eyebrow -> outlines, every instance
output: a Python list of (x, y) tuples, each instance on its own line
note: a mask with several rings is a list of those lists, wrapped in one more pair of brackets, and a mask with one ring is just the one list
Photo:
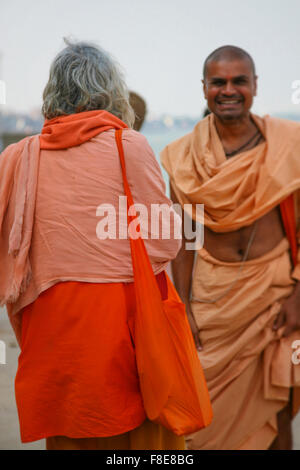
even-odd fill
[[(220, 77), (212, 77), (208, 79), (211, 81), (226, 81), (226, 78)], [(240, 76), (233, 77), (233, 80), (247, 79), (247, 81), (249, 77), (246, 75), (238, 75)]]

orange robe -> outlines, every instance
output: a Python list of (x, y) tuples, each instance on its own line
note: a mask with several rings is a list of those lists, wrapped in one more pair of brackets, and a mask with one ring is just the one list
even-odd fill
[[(136, 364), (136, 355), (132, 338), (135, 309), (135, 290), (132, 283), (134, 277), (130, 244), (127, 237), (127, 212), (126, 201), (121, 204), (120, 196), (124, 195), (124, 186), (114, 131), (124, 129), (123, 139), (128, 179), (136, 203), (143, 203), (149, 212), (139, 221), (146, 232), (146, 244), (151, 269), (160, 279), (168, 261), (175, 256), (182, 242), (173, 237), (167, 239), (151, 237), (151, 230), (147, 222), (151, 203), (172, 205), (165, 195), (165, 185), (156, 159), (145, 138), (131, 129), (117, 117), (104, 110), (95, 110), (59, 117), (45, 122), (41, 135), (29, 137), (5, 149), (0, 159), (0, 305), (6, 303), (10, 319), (21, 347), (21, 351), (16, 379), (16, 398), (20, 421), (22, 442), (27, 442), (45, 437), (62, 436), (76, 439), (97, 438), (121, 435), (143, 425), (145, 416)], [(102, 218), (108, 207), (114, 223), (109, 224), (109, 234), (101, 229), (106, 226), (106, 217)], [(180, 217), (170, 208), (174, 216), (171, 220), (180, 227)], [(162, 228), (169, 224), (169, 218), (162, 217)], [(183, 446), (183, 439), (175, 440), (175, 446)], [(160, 431), (160, 426), (151, 426), (152, 430)]]
[[(104, 284), (69, 282), (59, 283), (42, 293), (37, 300), (22, 310), (22, 322), (21, 351), (15, 383), (16, 399), (19, 417), (22, 443), (55, 436), (67, 436), (62, 440), (66, 446), (66, 437), (74, 439), (99, 438), (105, 437), (104, 445), (109, 445), (108, 437), (115, 436), (111, 443), (115, 445), (121, 434), (120, 445), (124, 446), (128, 439), (124, 434), (138, 427), (142, 432), (133, 434), (141, 436), (146, 426), (152, 436), (152, 445), (165, 446), (172, 448), (184, 448), (184, 440), (152, 423), (141, 426), (146, 418), (141, 396), (131, 333), (131, 322), (135, 309), (134, 283), (110, 283)], [(162, 272), (157, 277), (163, 297), (167, 295), (165, 277)], [(53, 447), (60, 440), (49, 440), (48, 446)], [(139, 445), (133, 441), (129, 439), (128, 445)], [(97, 441), (98, 448), (103, 444)]]
[[(286, 338), (282, 338), (284, 327), (277, 332), (271, 329), (285, 299), (292, 293), (295, 283), (291, 276), (292, 267), (290, 259), (288, 242), (285, 237), (278, 246), (263, 256), (246, 262), (240, 272), (240, 262), (231, 263), (218, 260), (209, 254), (204, 248), (199, 251), (196, 262), (192, 284), (192, 298), (191, 307), (200, 333), (203, 349), (199, 356), (205, 375), (212, 403), (214, 418), (210, 426), (198, 433), (188, 436), (187, 444), (190, 449), (213, 449), (232, 450), (236, 449), (257, 450), (268, 449), (277, 434), (277, 424), (276, 415), (287, 404), (291, 387), (297, 386), (295, 396), (299, 405), (300, 367), (292, 364), (293, 342), (300, 338), (298, 330)], [(215, 304), (208, 301), (222, 295), (227, 289), (231, 290)], [(231, 289), (229, 288), (239, 275), (238, 281)], [(198, 299), (205, 300), (201, 304)], [(298, 409), (294, 405), (294, 413)]]
[[(287, 405), (291, 386), (293, 388), (293, 410), (295, 415), (299, 407), (300, 367), (292, 363), (293, 341), (300, 338), (300, 331), (295, 332), (287, 338), (282, 338), (283, 328), (276, 332), (271, 328), (284, 300), (292, 293), (296, 280), (300, 279), (300, 248), (295, 269), (291, 262), (288, 240), (284, 238), (278, 246), (259, 258), (247, 261), (241, 271), (239, 262), (223, 262), (213, 257), (203, 248), (198, 250), (193, 274), (191, 308), (200, 332), (203, 349), (199, 356), (205, 375), (212, 403), (214, 417), (211, 426), (187, 437), (187, 444), (189, 449), (267, 449), (277, 435), (277, 413)], [(254, 148), (227, 159), (214, 124), (214, 116), (210, 115), (197, 124), (193, 132), (167, 146), (162, 155), (162, 162), (169, 174), (172, 186), (181, 205), (191, 204), (185, 208), (195, 219), (195, 204), (204, 204), (204, 223), (213, 231), (222, 233), (234, 231), (251, 224), (292, 195), (297, 199), (300, 187), (300, 124), (275, 118), (251, 116), (266, 140)], [(292, 250), (295, 259), (295, 248), (293, 243)]]

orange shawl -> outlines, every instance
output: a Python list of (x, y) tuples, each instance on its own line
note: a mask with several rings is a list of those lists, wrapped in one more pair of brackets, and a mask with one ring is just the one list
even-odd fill
[(237, 230), (243, 226), (250, 225), (258, 218), (265, 214), (300, 187), (300, 123), (275, 118), (268, 116), (261, 118), (252, 114), (253, 119), (265, 138), (265, 142), (250, 150), (244, 152), (227, 160), (214, 124), (214, 115), (211, 114), (196, 125), (193, 132), (167, 146), (161, 154), (161, 160), (170, 177), (171, 183), (180, 204), (205, 204), (205, 225), (216, 232), (227, 232)]
[[(128, 127), (120, 119), (105, 111), (98, 110), (60, 117), (45, 122), (41, 135), (32, 136), (24, 139), (17, 144), (9, 147), (4, 151), (0, 161), (0, 244), (2, 244), (2, 266), (6, 267), (5, 272), (0, 273), (0, 305), (16, 301), (21, 293), (25, 291), (31, 278), (31, 268), (28, 255), (31, 244), (39, 169), (40, 149), (63, 149), (79, 145), (100, 133), (112, 128), (120, 129)], [(11, 229), (9, 234), (5, 233), (6, 229), (4, 222), (9, 204), (14, 208), (13, 217), (9, 224)], [(9, 238), (7, 247), (7, 238)]]

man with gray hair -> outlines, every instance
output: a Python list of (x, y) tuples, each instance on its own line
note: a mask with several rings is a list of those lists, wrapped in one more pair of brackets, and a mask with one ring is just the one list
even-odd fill
[[(204, 204), (204, 247), (196, 253), (185, 250), (185, 242), (172, 265), (175, 285), (185, 303), (190, 323), (208, 384), (214, 413), (214, 418), (211, 426), (187, 438), (188, 448), (194, 449), (288, 449), (292, 447), (291, 420), (300, 406), (300, 369), (292, 361), (295, 342), (300, 336), (300, 254), (296, 238), (296, 225), (299, 230), (300, 148), (300, 124), (267, 116), (262, 118), (252, 113), (251, 108), (257, 89), (257, 79), (254, 61), (246, 51), (236, 46), (223, 46), (212, 52), (205, 61), (203, 69), (203, 88), (210, 114), (196, 125), (193, 132), (167, 146), (162, 153), (162, 163), (170, 175), (171, 199), (182, 204)], [(191, 209), (190, 216), (195, 220), (195, 212)]]

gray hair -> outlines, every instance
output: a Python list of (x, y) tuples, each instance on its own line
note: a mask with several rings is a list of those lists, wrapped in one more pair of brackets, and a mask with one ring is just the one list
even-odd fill
[(49, 79), (43, 93), (43, 102), (42, 111), (45, 118), (50, 119), (63, 115), (68, 115), (85, 111), (96, 110), (105, 110), (113, 114), (125, 122), (128, 126), (132, 128), (135, 118), (134, 112), (129, 102), (129, 93), (118, 64), (101, 48), (92, 44), (83, 42), (73, 43), (65, 39), (66, 46), (55, 58), (51, 66)]

